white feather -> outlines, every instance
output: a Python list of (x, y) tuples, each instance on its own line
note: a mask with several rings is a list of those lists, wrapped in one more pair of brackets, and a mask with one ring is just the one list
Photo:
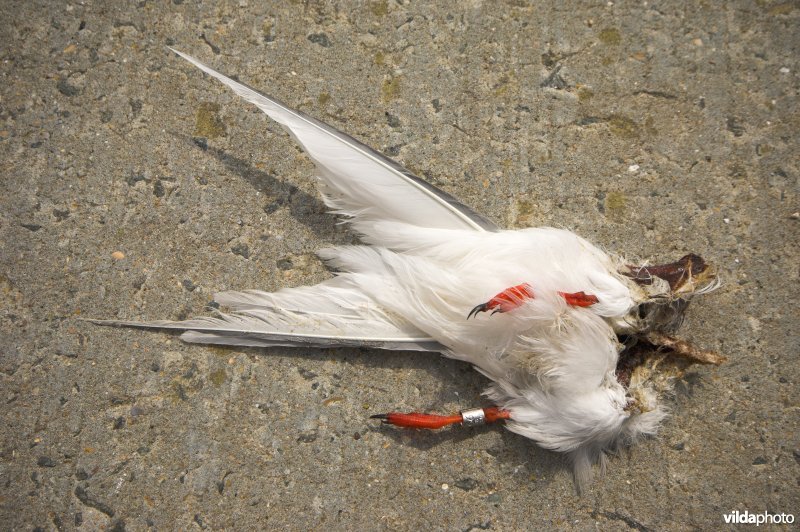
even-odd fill
[(251, 88), (217, 72), (191, 56), (170, 48), (174, 52), (232, 89), (235, 93), (256, 106), (286, 129), (303, 147), (317, 166), (320, 187), (327, 205), (340, 214), (352, 217), (357, 230), (368, 233), (371, 222), (378, 220), (394, 220), (434, 227), (478, 230), (497, 230), (495, 225), (445, 193), (420, 179), (393, 161), (353, 138), (299, 111), (290, 108), (276, 99), (259, 93)]
[[(437, 351), (472, 364), (494, 382), (485, 393), (498, 405), (512, 412), (508, 428), (552, 450), (572, 453), (578, 484), (588, 481), (591, 463), (602, 459), (602, 452), (619, 442), (654, 433), (665, 413), (644, 383), (639, 390), (648, 407), (640, 412), (628, 409), (631, 393), (616, 380), (615, 372), (621, 348), (616, 334), (637, 329), (636, 306), (649, 298), (670, 295), (665, 283), (650, 286), (648, 295), (620, 271), (624, 263), (568, 231), (549, 228), (503, 231), (453, 198), (410, 174), (407, 170), (343, 133), (221, 74), (185, 54), (174, 52), (220, 81), (285, 127), (315, 162), (326, 203), (349, 218), (368, 246), (345, 246), (321, 250), (319, 255), (340, 272), (335, 278), (315, 286), (286, 289), (273, 293), (254, 291), (217, 293), (216, 300), (234, 313), (179, 322), (102, 322), (125, 325), (181, 329), (185, 341), (264, 346), (360, 346)], [(469, 309), (508, 288), (527, 282), (535, 294), (510, 312), (467, 320)], [(594, 294), (599, 301), (586, 308), (570, 307), (560, 293)]]
[(339, 278), (313, 286), (284, 289), (274, 293), (255, 291), (218, 293), (214, 299), (236, 311), (230, 314), (218, 313), (217, 317), (203, 317), (177, 322), (167, 321), (137, 322), (92, 320), (101, 324), (186, 330), (181, 337), (186, 342), (236, 345), (259, 346), (366, 347), (396, 350), (442, 351), (442, 346), (398, 315), (390, 315), (362, 294), (356, 287), (347, 285), (346, 279)]

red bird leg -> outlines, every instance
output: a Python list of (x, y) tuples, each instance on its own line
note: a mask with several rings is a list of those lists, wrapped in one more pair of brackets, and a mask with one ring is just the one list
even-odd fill
[[(519, 307), (523, 304), (525, 299), (530, 299), (534, 298), (534, 293), (532, 288), (527, 282), (507, 289), (497, 294), (487, 302), (476, 306), (469, 313), (467, 319), (477, 315), (478, 313), (493, 310), (492, 314), (499, 312), (507, 312)], [(594, 295), (582, 291), (574, 293), (557, 292), (564, 298), (568, 305), (579, 307), (588, 307), (599, 302), (598, 298)]]
[(383, 423), (406, 428), (429, 429), (435, 430), (449, 425), (459, 423), (468, 426), (491, 423), (501, 420), (510, 419), (510, 411), (501, 409), (497, 407), (488, 407), (462, 411), (460, 413), (447, 416), (414, 412), (410, 413), (402, 413), (394, 412), (386, 414), (379, 414), (371, 416), (372, 419), (380, 419)]

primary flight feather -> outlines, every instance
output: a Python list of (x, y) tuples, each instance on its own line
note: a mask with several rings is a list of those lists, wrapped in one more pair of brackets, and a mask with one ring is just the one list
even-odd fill
[(106, 321), (97, 323), (179, 329), (187, 342), (256, 346), (339, 347), (364, 346), (384, 349), (433, 351), (468, 362), (494, 382), (484, 393), (497, 406), (446, 417), (414, 413), (377, 415), (390, 424), (431, 429), (454, 422), (506, 419), (506, 427), (549, 449), (572, 454), (578, 486), (587, 482), (593, 464), (618, 445), (655, 432), (665, 413), (657, 398), (663, 384), (652, 371), (652, 349), (668, 350), (690, 362), (719, 363), (722, 358), (669, 335), (679, 324), (687, 301), (694, 294), (713, 289), (717, 283), (714, 270), (695, 254), (660, 266), (633, 266), (603, 251), (569, 231), (550, 228), (505, 230), (364, 144), (319, 121), (214, 70), (189, 55), (172, 50), (280, 123), (314, 161), (321, 195), (330, 209), (346, 218), (367, 246), (333, 246), (318, 253), (337, 272), (334, 278), (314, 286), (282, 289), (272, 294), (256, 290), (218, 293), (214, 299), (231, 312), (177, 322)]

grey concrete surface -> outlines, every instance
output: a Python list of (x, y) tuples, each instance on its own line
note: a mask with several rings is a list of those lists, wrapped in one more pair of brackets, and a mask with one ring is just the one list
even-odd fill
[[(341, 2), (173, 2), (1, 2), (0, 7), (0, 246), (0, 418), (0, 528), (12, 530), (373, 529), (497, 530), (550, 529), (714, 529), (731, 510), (799, 513), (800, 439), (798, 432), (798, 145), (799, 5), (795, 2), (467, 2), (433, 5), (407, 1)], [(369, 414), (395, 409), (449, 411), (480, 404), (485, 379), (463, 364), (430, 355), (349, 350), (230, 349), (186, 345), (170, 334), (96, 327), (79, 318), (171, 319), (203, 314), (215, 290), (273, 288), (318, 282), (330, 275), (313, 255), (320, 246), (355, 241), (320, 205), (311, 177), (311, 165), (278, 126), (165, 49), (171, 44), (364, 140), (507, 227), (564, 226), (632, 260), (672, 260), (692, 250), (719, 265), (725, 286), (692, 304), (682, 335), (729, 357), (721, 368), (696, 367), (678, 383), (661, 435), (611, 459), (607, 473), (579, 498), (564, 459), (500, 428), (453, 429), (435, 433), (388, 431), (367, 420)]]

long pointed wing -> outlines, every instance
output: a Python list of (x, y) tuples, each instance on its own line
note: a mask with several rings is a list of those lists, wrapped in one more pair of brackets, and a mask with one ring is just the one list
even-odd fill
[(166, 320), (147, 322), (116, 320), (88, 320), (97, 325), (139, 328), (166, 329), (182, 331), (181, 340), (191, 343), (268, 347), (278, 346), (327, 348), (348, 347), (363, 347), (388, 350), (441, 352), (446, 349), (428, 336), (410, 337), (395, 330), (365, 329), (363, 322), (317, 315), (309, 316), (279, 310), (274, 312), (248, 313), (250, 315), (230, 314), (221, 314), (216, 317), (203, 317), (179, 322)]
[(263, 94), (212, 69), (191, 56), (170, 48), (174, 52), (232, 89), (235, 93), (256, 106), (286, 129), (302, 146), (317, 166), (323, 195), (328, 205), (341, 214), (353, 217), (356, 223), (381, 220), (402, 222), (424, 227), (486, 231), (498, 231), (498, 227), (451, 196), (419, 178), (395, 162), (362, 143), (330, 126)]
[(442, 352), (444, 347), (401, 317), (386, 313), (358, 289), (348, 284), (346, 279), (337, 277), (317, 285), (285, 289), (272, 293), (258, 291), (236, 292), (225, 292), (215, 295), (215, 300), (235, 311), (231, 314), (218, 313), (217, 317), (204, 317), (181, 321), (138, 322), (111, 320), (89, 320), (100, 325), (168, 329), (185, 331), (181, 337), (186, 342), (254, 346), (328, 347), (367, 347), (385, 349)]

